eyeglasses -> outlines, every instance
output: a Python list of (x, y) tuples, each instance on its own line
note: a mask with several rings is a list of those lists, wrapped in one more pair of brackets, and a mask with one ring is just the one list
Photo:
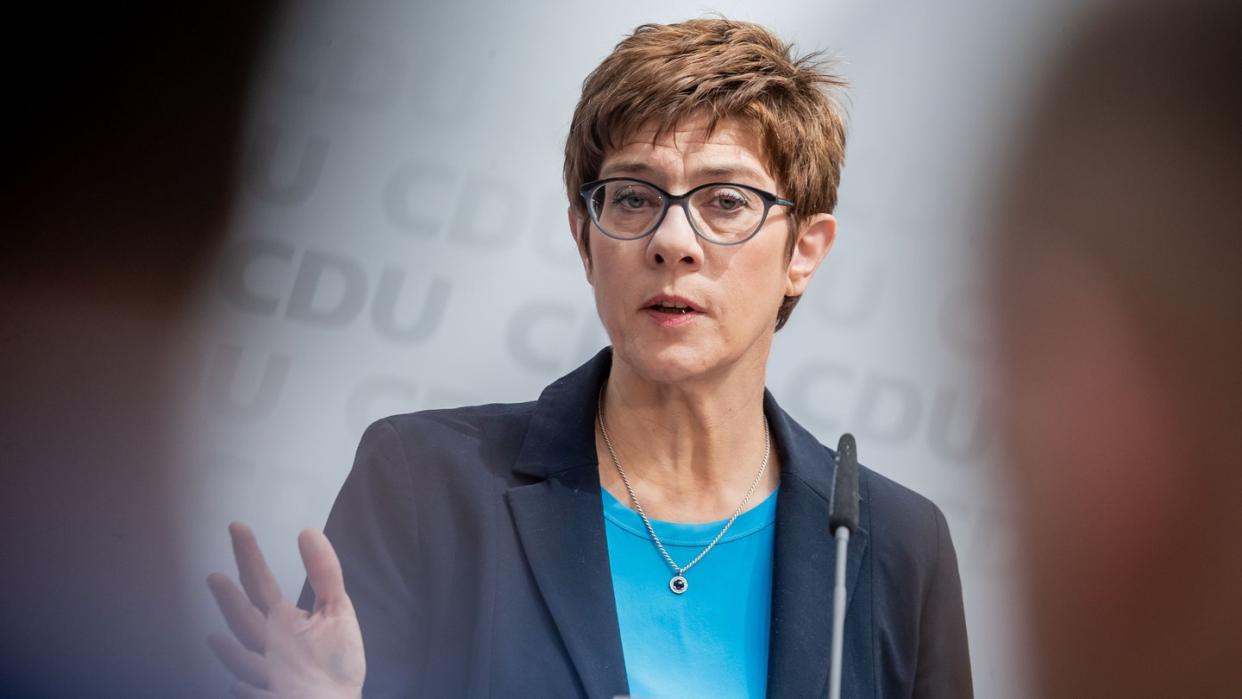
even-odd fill
[(658, 228), (672, 205), (681, 205), (695, 233), (708, 242), (720, 245), (737, 245), (749, 240), (761, 229), (772, 206), (794, 206), (793, 202), (751, 186), (733, 183), (711, 183), (700, 185), (680, 195), (674, 195), (649, 182), (630, 178), (608, 178), (584, 184), (580, 191), (591, 219), (602, 233), (615, 239), (632, 240), (646, 237)]

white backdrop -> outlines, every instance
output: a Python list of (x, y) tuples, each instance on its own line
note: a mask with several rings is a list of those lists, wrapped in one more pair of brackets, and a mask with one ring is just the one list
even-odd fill
[(1033, 69), (1071, 12), (1064, 5), (1006, 0), (985, 3), (857, 2), (643, 2), (522, 5), (494, 0), (437, 7), (391, 2), (299, 4), (282, 22), (256, 87), (248, 124), (247, 163), (228, 243), (202, 293), (202, 312), (189, 331), (187, 357), (201, 375), (186, 417), (194, 448), (185, 473), (185, 515), (192, 524), (195, 567), (186, 579), (199, 592), (204, 629), (220, 627), (202, 578), (212, 570), (233, 570), (224, 527), (233, 518), (253, 524), (288, 594), (296, 594), (303, 576), (294, 540), (302, 526), (322, 526), (366, 423), (392, 413), (470, 403), (527, 400), (607, 343), (566, 227), (560, 172), (563, 142), (582, 79), (622, 37), (640, 23), (676, 21), (713, 12), (765, 24), (803, 50), (828, 49), (852, 83), (847, 161), (840, 196), (838, 242), (786, 329), (777, 335), (768, 385), (790, 413), (829, 445), (846, 429), (857, 435), (863, 463), (932, 498), (945, 510), (959, 554), (977, 693), (982, 697), (1022, 697), (1005, 508), (995, 495), (995, 436), (987, 424), (989, 402), (976, 377), (982, 354), (974, 268), (986, 184)]

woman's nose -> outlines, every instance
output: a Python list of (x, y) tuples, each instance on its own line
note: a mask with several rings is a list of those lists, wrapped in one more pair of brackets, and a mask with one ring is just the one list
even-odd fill
[(688, 218), (689, 213), (683, 205), (672, 205), (648, 240), (647, 259), (649, 264), (656, 267), (669, 266), (684, 266), (696, 269), (701, 263), (703, 251), (701, 239), (697, 236)]

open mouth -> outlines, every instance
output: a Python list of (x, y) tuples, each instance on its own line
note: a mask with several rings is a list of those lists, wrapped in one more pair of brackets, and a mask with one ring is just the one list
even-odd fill
[(656, 303), (645, 307), (657, 312), (675, 315), (682, 315), (695, 312), (693, 309), (686, 305), (662, 303)]
[(664, 315), (673, 316), (682, 316), (703, 313), (702, 309), (698, 308), (691, 300), (677, 295), (667, 294), (659, 294), (648, 299), (643, 309)]

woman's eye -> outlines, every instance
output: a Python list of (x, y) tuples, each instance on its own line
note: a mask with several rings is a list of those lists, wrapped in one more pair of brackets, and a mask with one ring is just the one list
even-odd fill
[(747, 199), (738, 193), (733, 191), (722, 191), (716, 193), (714, 197), (715, 206), (725, 211), (732, 211), (737, 209), (744, 208), (748, 205)]
[(647, 204), (647, 198), (643, 194), (624, 190), (615, 195), (613, 199), (614, 204), (621, 206), (625, 208), (636, 209), (641, 208)]

